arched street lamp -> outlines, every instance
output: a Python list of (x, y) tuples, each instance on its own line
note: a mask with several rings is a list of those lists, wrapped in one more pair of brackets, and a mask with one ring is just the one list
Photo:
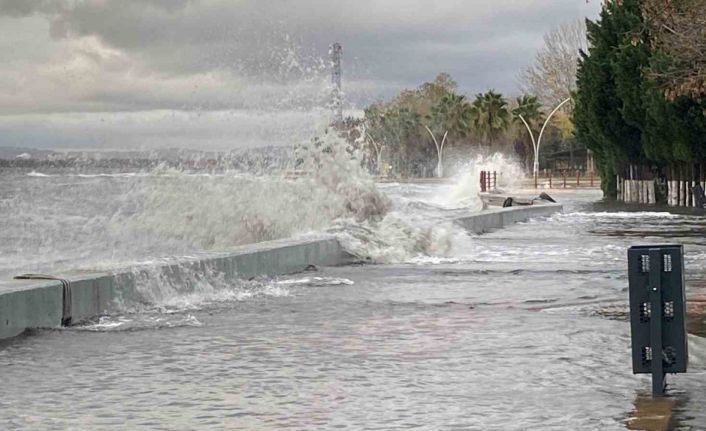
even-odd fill
[(520, 113), (518, 116), (521, 120), (527, 129), (530, 135), (532, 141), (534, 152), (534, 157), (533, 172), (535, 180), (535, 188), (538, 176), (539, 166), (539, 151), (543, 134), (547, 125), (554, 114), (565, 104), (569, 102), (572, 98), (567, 98), (556, 106), (546, 119), (540, 131), (539, 138), (535, 141), (534, 135), (529, 125)]

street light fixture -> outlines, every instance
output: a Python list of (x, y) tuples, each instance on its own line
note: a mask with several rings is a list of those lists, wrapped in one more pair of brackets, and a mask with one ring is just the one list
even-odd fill
[(537, 182), (539, 167), (539, 151), (544, 131), (550, 120), (555, 113), (565, 104), (569, 102), (572, 98), (567, 98), (556, 106), (546, 119), (541, 129), (539, 136), (537, 140), (535, 140), (534, 135), (529, 125), (520, 113), (518, 116), (521, 120), (527, 129), (530, 135), (532, 141), (534, 153), (534, 158), (533, 171), (535, 182), (535, 189), (537, 186)]

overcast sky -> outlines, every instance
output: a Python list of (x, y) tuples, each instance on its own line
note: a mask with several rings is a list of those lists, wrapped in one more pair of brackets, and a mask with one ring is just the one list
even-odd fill
[(507, 94), (517, 93), (517, 73), (531, 62), (545, 32), (562, 23), (599, 14), (599, 0), (569, 0), (0, 0), (0, 146), (30, 146), (48, 148), (136, 148), (165, 147), (226, 148), (272, 143), (279, 144), (303, 137), (322, 115), (315, 110), (324, 106), (329, 93), (328, 45), (339, 41), (344, 47), (344, 87), (351, 110), (434, 78), (440, 72), (450, 73), (464, 93), (473, 94), (492, 87)]

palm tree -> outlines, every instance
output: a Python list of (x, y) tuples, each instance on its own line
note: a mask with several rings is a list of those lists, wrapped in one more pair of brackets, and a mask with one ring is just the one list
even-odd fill
[(511, 122), (506, 100), (492, 89), (483, 94), (478, 93), (473, 103), (474, 121), (475, 128), (484, 140), (491, 146), (509, 126)]
[(436, 108), (441, 116), (445, 117), (445, 125), (453, 139), (465, 138), (470, 134), (472, 126), (473, 116), (473, 108), (467, 100), (465, 96), (453, 93), (449, 93), (441, 99), (440, 103)]
[(543, 114), (541, 111), (542, 106), (537, 96), (524, 95), (516, 99), (517, 107), (512, 110), (513, 118), (513, 123), (517, 126), (518, 136), (524, 146), (525, 166), (529, 172), (530, 169), (530, 161), (535, 149), (534, 135), (535, 137), (544, 120)]

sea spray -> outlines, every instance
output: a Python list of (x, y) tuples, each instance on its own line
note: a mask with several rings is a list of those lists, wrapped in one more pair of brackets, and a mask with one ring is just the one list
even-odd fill
[(451, 179), (454, 184), (453, 188), (447, 196), (447, 204), (479, 209), (483, 206), (479, 196), (480, 192), (480, 172), (485, 171), (494, 173), (497, 180), (497, 188), (499, 192), (507, 192), (521, 188), (521, 180), (526, 176), (521, 164), (512, 158), (500, 153), (496, 153), (488, 155), (479, 155), (469, 161), (457, 162), (452, 169), (453, 174)]
[(453, 239), (463, 235), (462, 230), (432, 214), (439, 209), (433, 204), (428, 212), (420, 211), (425, 204), (418, 202), (395, 203), (375, 184), (374, 179), (363, 167), (362, 155), (338, 135), (327, 130), (308, 143), (295, 149), (291, 170), (297, 175), (289, 179), (287, 175), (266, 176), (232, 173), (216, 176), (192, 176), (171, 170), (149, 178), (144, 207), (130, 220), (135, 229), (149, 231), (149, 235), (189, 242), (200, 249), (223, 249), (232, 246), (325, 231), (334, 234), (348, 251), (364, 260), (381, 263), (402, 262), (410, 258), (430, 254), (447, 254), (451, 251)]
[(480, 195), (479, 173), (484, 170), (497, 173), (497, 186), (499, 191), (510, 191), (518, 188), (524, 175), (521, 165), (510, 157), (498, 153), (489, 155), (480, 155), (469, 161), (457, 162), (451, 171), (452, 175), (449, 182), (436, 184), (432, 186), (419, 184), (395, 184), (391, 187), (379, 187), (391, 196), (392, 206), (382, 219), (372, 219), (357, 223), (346, 220), (337, 220), (329, 231), (334, 232), (347, 250), (360, 258), (377, 263), (415, 262), (426, 261), (423, 257), (448, 258), (462, 249), (466, 252), (472, 249), (468, 233), (451, 221), (455, 218), (482, 210), (483, 204)]
[(331, 130), (321, 130), (317, 137), (292, 151), (285, 169), (277, 173), (222, 169), (203, 171), (189, 164), (177, 167), (165, 164), (149, 171), (127, 172), (72, 169), (68, 171), (56, 170), (41, 176), (39, 172), (4, 173), (0, 197), (2, 244), (0, 248), (0, 272), (6, 278), (21, 272), (55, 273), (69, 269), (106, 270), (117, 267), (156, 263), (162, 258), (185, 256), (207, 250), (225, 250), (235, 246), (280, 238), (299, 237), (325, 232), (334, 234), (348, 250), (362, 260), (379, 263), (405, 262), (425, 256), (445, 257), (452, 254), (460, 242), (468, 249), (468, 235), (449, 220), (479, 209), (477, 172), (481, 169), (498, 170), (500, 185), (507, 184), (506, 179), (518, 178), (504, 157), (494, 156), (458, 165), (453, 184), (380, 184), (364, 169), (360, 152)]
[(141, 209), (128, 221), (132, 228), (165, 238), (184, 240), (201, 249), (220, 249), (232, 246), (288, 237), (326, 229), (335, 219), (350, 218), (360, 221), (382, 218), (390, 206), (389, 199), (377, 189), (373, 180), (362, 168), (359, 156), (345, 141), (331, 132), (326, 132), (308, 144), (299, 147), (295, 153), (295, 166), (301, 176), (291, 179), (284, 174), (273, 176), (260, 176), (238, 173), (228, 173), (217, 176), (193, 176), (173, 170), (152, 176), (148, 181)]

